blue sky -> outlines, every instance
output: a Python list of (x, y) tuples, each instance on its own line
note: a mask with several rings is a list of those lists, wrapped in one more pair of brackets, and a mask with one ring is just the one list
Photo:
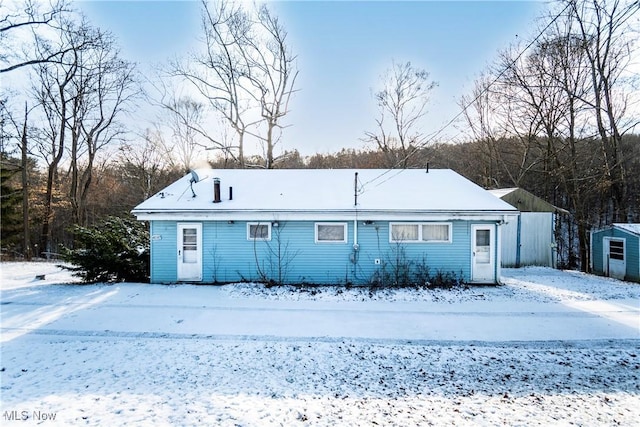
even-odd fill
[[(379, 77), (392, 63), (410, 61), (416, 66), (426, 69), (439, 86), (434, 92), (421, 128), (427, 134), (439, 129), (459, 112), (457, 100), (469, 91), (475, 78), (495, 57), (498, 50), (517, 40), (536, 33), (535, 19), (546, 6), (542, 1), (413, 1), (401, 2), (379, 1), (282, 1), (270, 3), (288, 31), (292, 47), (298, 56), (298, 91), (291, 104), (291, 111), (284, 121), (291, 126), (284, 131), (282, 148), (297, 149), (304, 154), (333, 152), (343, 148), (365, 148), (362, 138), (366, 130), (375, 130), (376, 109), (370, 92), (376, 88)], [(112, 31), (119, 39), (125, 56), (139, 63), (143, 71), (149, 65), (186, 52), (199, 34), (199, 2), (191, 0), (177, 1), (101, 1), (85, 0), (77, 4), (96, 25)], [(445, 140), (460, 138), (459, 132), (453, 126), (445, 131)]]

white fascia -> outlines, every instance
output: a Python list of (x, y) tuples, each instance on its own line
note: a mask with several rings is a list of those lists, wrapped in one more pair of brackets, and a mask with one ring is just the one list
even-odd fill
[(132, 212), (140, 221), (179, 221), (188, 220), (211, 221), (269, 221), (274, 220), (287, 221), (425, 221), (469, 220), (474, 221), (507, 222), (516, 218), (518, 211), (469, 211), (465, 212), (431, 211), (392, 211), (388, 210), (370, 211), (290, 211), (263, 211), (257, 210), (235, 211), (198, 211), (194, 210), (180, 211), (148, 211), (138, 210)]

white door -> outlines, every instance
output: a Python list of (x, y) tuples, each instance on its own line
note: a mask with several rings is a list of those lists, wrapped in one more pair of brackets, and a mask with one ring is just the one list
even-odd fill
[(495, 235), (495, 225), (474, 225), (472, 228), (472, 282), (495, 283)]
[(605, 265), (607, 268), (607, 275), (610, 277), (616, 278), (624, 280), (626, 273), (625, 241), (625, 239), (604, 238), (604, 249)]
[(202, 281), (202, 224), (198, 223), (179, 223), (177, 231), (177, 281)]

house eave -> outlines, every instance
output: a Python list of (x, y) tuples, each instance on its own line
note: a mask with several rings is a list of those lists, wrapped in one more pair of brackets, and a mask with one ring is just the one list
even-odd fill
[(351, 221), (355, 220), (368, 221), (384, 220), (395, 221), (428, 221), (463, 220), (508, 222), (518, 216), (518, 211), (513, 210), (497, 211), (452, 211), (418, 210), (327, 210), (320, 211), (311, 210), (214, 210), (133, 210), (132, 214), (142, 221), (178, 221), (271, 221), (276, 220), (280, 221), (305, 220)]

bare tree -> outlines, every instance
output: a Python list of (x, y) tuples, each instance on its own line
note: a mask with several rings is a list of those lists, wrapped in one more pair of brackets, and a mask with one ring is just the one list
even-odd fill
[(406, 168), (409, 164), (412, 150), (425, 143), (424, 137), (420, 129), (420, 121), (425, 114), (431, 91), (438, 85), (429, 79), (429, 72), (412, 66), (410, 62), (402, 63), (393, 62), (391, 68), (381, 77), (381, 89), (373, 94), (379, 110), (379, 115), (376, 119), (376, 132), (365, 132), (365, 141), (374, 143), (387, 157), (388, 167), (399, 167)]
[[(41, 107), (44, 117), (44, 127), (41, 131), (44, 137), (38, 144), (36, 149), (47, 165), (46, 189), (40, 247), (42, 251), (51, 251), (51, 231), (50, 227), (54, 217), (53, 204), (54, 194), (58, 176), (58, 169), (64, 155), (67, 137), (67, 125), (66, 121), (70, 107), (68, 92), (72, 80), (78, 71), (78, 53), (80, 46), (76, 45), (70, 33), (60, 29), (58, 33), (59, 39), (58, 43), (50, 48), (46, 48), (41, 57), (48, 57), (48, 51), (64, 51), (65, 62), (50, 68), (47, 61), (38, 62), (32, 84), (34, 97)], [(63, 24), (68, 27), (73, 24), (68, 21)]]
[(208, 140), (212, 149), (223, 151), (225, 155), (234, 156), (242, 167), (244, 167), (244, 150), (246, 130), (249, 125), (246, 118), (248, 109), (245, 90), (240, 79), (247, 72), (242, 68), (244, 64), (240, 50), (240, 43), (249, 26), (249, 17), (241, 7), (230, 2), (222, 1), (212, 4), (202, 0), (202, 22), (204, 50), (193, 53), (186, 63), (177, 61), (172, 64), (172, 74), (185, 78), (207, 101), (214, 112), (222, 116), (237, 135), (237, 145), (229, 147), (205, 130), (199, 130)]
[(136, 86), (135, 68), (133, 64), (120, 58), (119, 53), (114, 37), (109, 33), (93, 28), (82, 21), (77, 32), (81, 37), (91, 39), (91, 48), (79, 51), (79, 72), (72, 81), (72, 108), (67, 123), (70, 130), (71, 144), (69, 193), (75, 224), (86, 225), (86, 213), (87, 197), (90, 190), (93, 176), (93, 168), (98, 152), (116, 139), (123, 131), (116, 120), (134, 98)]
[(225, 157), (232, 155), (242, 168), (246, 165), (245, 149), (248, 137), (253, 137), (262, 144), (264, 151), (264, 167), (272, 168), (277, 160), (274, 149), (279, 142), (280, 131), (283, 127), (282, 120), (289, 110), (289, 102), (294, 91), (297, 73), (295, 58), (289, 49), (286, 30), (264, 4), (255, 10), (247, 10), (243, 5), (224, 0), (213, 3), (202, 1), (203, 50), (192, 55), (188, 63), (174, 62), (172, 74), (187, 79), (207, 101), (212, 110), (223, 117), (236, 134), (236, 143), (230, 146), (226, 140), (215, 137), (201, 127), (197, 130), (206, 137), (212, 148), (223, 152)]
[[(467, 125), (471, 132), (471, 136), (477, 143), (481, 179), (480, 183), (487, 188), (491, 188), (497, 185), (497, 177), (501, 171), (506, 172), (512, 185), (518, 185), (521, 173), (511, 174), (511, 164), (502, 155), (502, 141), (512, 136), (509, 124), (515, 110), (510, 107), (510, 98), (503, 96), (504, 89), (496, 86), (495, 70), (489, 70), (478, 77), (470, 94), (462, 96), (459, 102)], [(527, 158), (526, 151), (524, 150), (523, 161)], [(499, 98), (505, 98), (506, 102), (500, 102)], [(513, 152), (520, 148), (520, 143)], [(508, 156), (510, 160), (514, 156)]]
[(247, 77), (254, 89), (248, 92), (260, 108), (260, 114), (267, 131), (263, 133), (251, 132), (261, 141), (263, 148), (266, 168), (273, 168), (277, 159), (273, 151), (280, 141), (280, 134), (283, 126), (281, 120), (289, 112), (289, 103), (292, 95), (295, 91), (295, 82), (298, 72), (296, 66), (296, 57), (291, 51), (287, 43), (287, 32), (276, 16), (272, 14), (265, 4), (262, 4), (257, 12), (258, 19), (257, 36), (246, 38), (246, 46), (243, 50), (243, 56), (246, 62)]
[[(476, 83), (476, 91), (462, 102), (467, 107), (466, 117), (470, 127), (489, 148), (486, 162), (496, 167), (488, 172), (496, 179), (503, 171), (508, 177), (508, 185), (520, 186), (524, 182), (531, 182), (531, 176), (541, 176), (540, 184), (533, 191), (548, 198), (555, 189), (551, 183), (560, 183), (577, 223), (582, 265), (587, 265), (586, 250), (588, 227), (588, 202), (585, 192), (594, 181), (589, 175), (594, 158), (581, 148), (589, 143), (584, 138), (584, 130), (587, 119), (579, 97), (586, 92), (586, 82), (581, 44), (572, 34), (571, 19), (560, 20), (556, 18), (547, 24), (540, 36), (529, 45), (530, 50), (524, 49), (522, 45), (515, 45), (501, 52), (491, 72), (491, 78), (485, 78)], [(500, 179), (496, 181), (504, 185), (504, 180)], [(569, 259), (574, 258), (570, 252)]]
[(288, 239), (285, 240), (284, 230), (286, 222), (276, 220), (271, 228), (272, 232), (272, 239), (262, 242), (263, 251), (258, 251), (258, 244), (257, 239), (254, 239), (254, 256), (256, 263), (257, 272), (260, 280), (268, 285), (282, 285), (288, 282), (288, 275), (295, 259), (299, 254), (301, 250), (293, 250)]
[[(32, 54), (33, 48), (29, 44), (42, 44), (46, 37), (46, 29), (53, 30), (58, 28), (59, 19), (71, 11), (68, 0), (50, 0), (45, 6), (42, 2), (35, 0), (26, 0), (22, 2), (14, 2), (8, 6), (6, 0), (1, 0), (0, 5), (0, 52), (0, 74), (27, 66), (45, 63), (58, 63), (64, 60), (65, 55), (69, 51), (65, 48), (49, 51), (46, 56)], [(28, 46), (20, 46), (27, 40)]]
[(166, 155), (163, 149), (157, 141), (159, 135), (148, 129), (141, 138), (143, 142), (121, 144), (117, 163), (118, 177), (130, 190), (124, 199), (131, 200), (131, 206), (150, 197), (164, 185), (168, 185), (171, 181), (166, 178), (167, 174), (176, 177), (182, 176), (184, 170), (179, 171), (166, 162)]
[(560, 185), (577, 226), (578, 258), (573, 253), (574, 246), (571, 235), (568, 247), (568, 260), (578, 259), (583, 269), (588, 267), (588, 238), (590, 218), (590, 210), (593, 188), (597, 178), (593, 173), (593, 167), (599, 163), (597, 153), (589, 150), (590, 140), (586, 130), (590, 119), (582, 101), (588, 88), (588, 80), (584, 65), (584, 51), (580, 42), (574, 35), (572, 19), (565, 19), (552, 26), (527, 58), (527, 77), (517, 79), (535, 116), (541, 137), (541, 156), (544, 160), (545, 194), (550, 197), (549, 182), (556, 182)]
[(637, 47), (633, 44), (639, 34), (631, 18), (637, 18), (640, 7), (640, 2), (636, 1), (606, 0), (570, 0), (571, 12), (579, 30), (578, 34), (581, 40), (591, 77), (591, 86), (592, 96), (586, 101), (593, 111), (597, 132), (601, 143), (604, 166), (603, 173), (603, 183), (610, 188), (613, 204), (612, 220), (625, 222), (629, 219), (627, 185), (627, 172), (625, 168), (622, 138), (624, 133), (639, 123), (637, 117), (628, 119), (629, 96), (626, 92), (626, 83), (623, 77), (631, 62), (631, 52)]
[(161, 132), (158, 132), (159, 137), (155, 140), (165, 153), (166, 158), (172, 167), (180, 168), (182, 171), (186, 172), (196, 166), (198, 151), (205, 149), (206, 145), (199, 141), (203, 134), (204, 108), (203, 104), (189, 97), (185, 96), (180, 98), (163, 101), (162, 106), (164, 110), (163, 118), (165, 117), (164, 123), (168, 126), (172, 134), (171, 142), (169, 143), (161, 136)]
[(29, 223), (29, 196), (28, 173), (28, 105), (25, 101), (25, 107), (24, 120), (21, 137), (21, 173), (22, 197), (23, 207), (22, 205), (23, 220), (22, 224), (23, 228), (23, 248), (25, 259), (30, 261), (31, 257), (30, 230)]
[[(627, 192), (627, 174), (624, 161), (621, 129), (629, 129), (634, 125), (628, 114), (629, 98), (633, 91), (622, 78), (629, 64), (632, 42), (624, 33), (632, 31), (626, 23), (638, 9), (638, 3), (605, 2), (597, 0), (570, 0), (544, 18), (541, 33), (525, 47), (518, 45), (502, 52), (491, 73), (492, 77), (479, 83), (474, 94), (463, 100), (469, 125), (478, 136), (488, 140), (492, 150), (488, 157), (507, 173), (512, 183), (531, 182), (531, 176), (541, 177), (534, 191), (549, 198), (559, 189), (563, 195), (563, 204), (570, 208), (576, 228), (579, 257), (573, 257), (570, 246), (569, 260), (576, 258), (583, 269), (589, 266), (589, 229), (608, 208), (605, 204), (598, 207), (598, 200), (613, 200), (613, 219), (626, 220)], [(495, 133), (505, 135), (516, 144), (506, 145), (494, 137)], [(593, 150), (594, 135), (598, 135), (601, 150)]]
[(120, 132), (116, 119), (133, 96), (135, 82), (133, 65), (120, 59), (115, 40), (110, 34), (94, 28), (83, 20), (78, 23), (70, 20), (60, 22), (57, 44), (46, 48), (66, 52), (62, 62), (54, 64), (44, 62), (37, 65), (33, 76), (32, 91), (37, 100), (46, 125), (42, 131), (44, 136), (36, 148), (48, 166), (47, 185), (41, 247), (45, 250), (50, 247), (50, 224), (54, 214), (52, 206), (54, 192), (59, 175), (59, 167), (66, 153), (69, 161), (68, 182), (68, 195), (75, 224), (86, 223), (86, 204), (91, 185), (94, 161), (98, 152), (111, 142)]

